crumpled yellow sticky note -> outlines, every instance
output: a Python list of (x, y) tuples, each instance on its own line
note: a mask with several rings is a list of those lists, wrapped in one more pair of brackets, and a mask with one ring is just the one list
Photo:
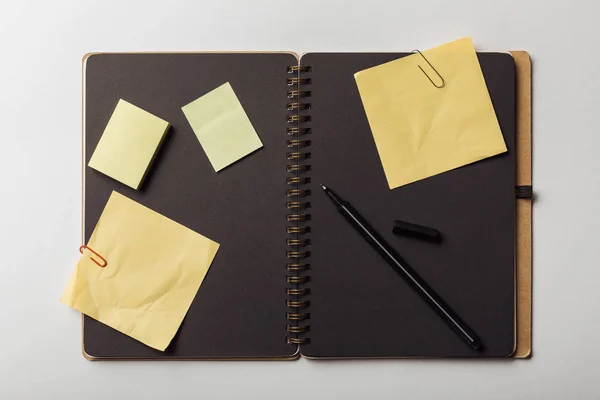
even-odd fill
[(493, 107), (471, 38), (463, 38), (423, 52), (425, 57), (444, 79), (445, 86), (437, 89), (419, 68), (420, 65), (437, 86), (441, 86), (441, 81), (421, 55), (417, 53), (356, 73), (355, 78), (390, 189), (398, 187), (502, 153), (507, 150)]
[[(153, 348), (164, 351), (180, 326), (219, 248), (219, 244), (114, 191), (110, 197), (101, 216), (61, 298), (61, 302)], [(92, 260), (102, 261), (92, 250), (108, 262), (103, 269)]]
[(181, 108), (200, 142), (214, 169), (217, 172), (262, 147), (262, 143), (229, 82), (228, 82)]

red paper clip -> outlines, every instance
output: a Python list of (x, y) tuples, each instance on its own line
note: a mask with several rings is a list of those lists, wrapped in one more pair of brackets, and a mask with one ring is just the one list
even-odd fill
[(102, 268), (106, 267), (107, 263), (106, 259), (105, 259), (99, 254), (95, 251), (89, 247), (85, 245), (81, 245), (79, 249), (80, 253), (84, 254), (83, 253), (85, 249), (89, 250), (91, 252), (100, 259), (101, 259), (102, 263), (102, 264), (92, 257), (89, 258), (100, 267)]

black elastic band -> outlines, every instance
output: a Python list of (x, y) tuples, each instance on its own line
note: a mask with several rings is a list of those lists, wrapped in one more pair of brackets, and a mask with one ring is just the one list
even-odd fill
[(516, 198), (523, 199), (531, 199), (533, 196), (533, 192), (532, 187), (531, 185), (527, 185), (525, 186), (516, 186), (515, 188), (515, 192)]

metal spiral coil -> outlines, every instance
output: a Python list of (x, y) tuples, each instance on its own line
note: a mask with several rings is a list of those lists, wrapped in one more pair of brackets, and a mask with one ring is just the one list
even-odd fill
[(311, 268), (309, 263), (287, 263), (286, 269), (289, 271), (306, 271)]
[(290, 152), (286, 153), (286, 156), (288, 160), (299, 160), (306, 159), (311, 157), (311, 153), (305, 153), (297, 151), (295, 152)]
[(288, 127), (286, 133), (287, 131), (287, 135), (291, 136), (302, 135), (306, 135), (311, 134), (311, 130), (312, 129), (308, 128)]
[(289, 312), (286, 314), (288, 319), (292, 321), (306, 320), (306, 319), (310, 318), (310, 314), (308, 313), (289, 313)]
[(288, 246), (306, 246), (311, 244), (311, 240), (307, 238), (303, 238), (305, 239), (287, 239), (286, 242)]
[(294, 164), (292, 165), (287, 165), (286, 168), (287, 172), (303, 172), (310, 171), (311, 167), (310, 165), (306, 165)]
[(287, 140), (286, 142), (286, 146), (289, 147), (306, 147), (311, 145), (311, 140), (303, 140), (293, 139), (291, 140)]
[(287, 216), (287, 220), (290, 222), (302, 221), (306, 221), (310, 219), (310, 214), (288, 214)]
[(289, 337), (288, 337), (287, 339), (287, 343), (290, 344), (309, 344), (310, 342), (310, 338)]
[(287, 249), (286, 256), (290, 261), (286, 264), (286, 281), (291, 286), (286, 289), (287, 296), (286, 305), (288, 311), (285, 315), (290, 322), (286, 327), (288, 334), (287, 343), (294, 345), (305, 345), (310, 343), (310, 338), (306, 336), (310, 329), (310, 325), (304, 322), (310, 318), (310, 300), (306, 298), (310, 293), (310, 289), (307, 285), (311, 279), (307, 273), (311, 267), (309, 260), (311, 240), (307, 236), (310, 232), (310, 226), (306, 224), (310, 219), (310, 214), (305, 211), (311, 207), (311, 203), (306, 198), (312, 194), (310, 189), (311, 179), (306, 174), (311, 170), (311, 166), (305, 162), (312, 154), (305, 149), (312, 144), (305, 136), (313, 134), (310, 125), (312, 119), (309, 113), (313, 104), (306, 99), (311, 96), (311, 91), (306, 89), (306, 85), (311, 85), (311, 77), (305, 75), (311, 72), (312, 67), (299, 65), (287, 67), (287, 98), (291, 100), (286, 103), (287, 112), (286, 147), (292, 149), (285, 154), (288, 161), (286, 168), (286, 184), (290, 187), (286, 191), (286, 196), (287, 219), (290, 223), (286, 229), (288, 236), (286, 240)]
[(298, 326), (291, 325), (287, 325), (286, 328), (288, 332), (295, 333), (302, 333), (309, 332), (310, 330), (310, 325)]
[(306, 234), (310, 232), (310, 227), (308, 226), (301, 226), (303, 227), (295, 226), (288, 226), (287, 229), (287, 233), (290, 234)]
[(303, 301), (292, 301), (288, 300), (287, 302), (287, 306), (291, 308), (306, 308), (310, 306), (310, 301), (307, 300)]
[(311, 109), (311, 103), (305, 103), (293, 102), (287, 104), (287, 109), (288, 111), (299, 110), (306, 110)]
[(311, 181), (310, 177), (287, 177), (286, 180), (287, 183), (291, 185), (297, 184), (299, 185), (303, 184), (307, 184), (311, 182)]
[(287, 202), (286, 205), (288, 209), (303, 209), (312, 207), (310, 202), (304, 202), (294, 201), (290, 201), (292, 202)]
[(311, 121), (311, 116), (309, 115), (288, 115), (287, 117), (287, 121), (288, 123), (307, 122)]
[(288, 78), (287, 81), (287, 85), (290, 86), (295, 86), (299, 85), (310, 84), (311, 82), (311, 78), (307, 78), (295, 77), (293, 78)]
[(286, 195), (289, 197), (303, 197), (307, 196), (311, 194), (311, 190), (309, 189), (289, 189), (287, 190), (286, 191)]
[(301, 72), (309, 72), (311, 71), (311, 67), (309, 66), (302, 66), (298, 65), (296, 66), (290, 66), (287, 68), (287, 72), (291, 74)]
[(309, 295), (311, 292), (310, 288), (287, 288), (286, 291), (287, 295), (292, 296), (302, 296)]
[(311, 91), (291, 90), (290, 89), (287, 93), (287, 98), (290, 99), (299, 98), (310, 97), (311, 95)]
[(287, 258), (292, 259), (304, 259), (310, 256), (310, 252), (308, 251), (302, 251), (288, 250), (286, 254), (287, 254)]

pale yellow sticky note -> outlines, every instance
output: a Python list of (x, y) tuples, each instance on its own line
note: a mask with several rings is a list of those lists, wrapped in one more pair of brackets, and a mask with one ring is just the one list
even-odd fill
[(439, 87), (442, 82), (420, 54), (415, 54), (356, 73), (355, 78), (390, 189), (398, 187), (502, 153), (507, 150), (480, 67), (471, 38), (464, 38), (423, 52), (424, 55), (444, 79), (446, 86), (437, 89), (420, 70), (419, 65)]
[(133, 188), (138, 189), (149, 168), (152, 161), (169, 127), (169, 123), (134, 105), (124, 100), (120, 99), (88, 164), (92, 168), (109, 176)]
[(230, 84), (228, 82), (181, 108), (182, 109), (192, 128), (213, 167), (217, 172), (262, 147), (262, 143)]
[[(162, 351), (168, 346), (182, 322), (219, 248), (219, 244), (118, 193), (113, 191), (103, 212), (81, 257), (61, 298), (61, 302), (149, 346)], [(92, 260), (101, 261), (89, 248), (105, 259), (107, 263), (103, 269)]]

